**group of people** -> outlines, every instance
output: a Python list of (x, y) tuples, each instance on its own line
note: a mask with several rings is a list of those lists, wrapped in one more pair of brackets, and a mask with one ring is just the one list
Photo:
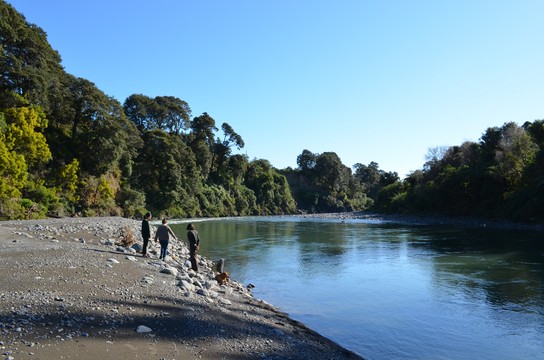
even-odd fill
[[(162, 224), (157, 228), (154, 239), (156, 243), (158, 240), (161, 246), (159, 260), (165, 260), (169, 243), (171, 237), (176, 240), (178, 240), (176, 236), (169, 226), (167, 219), (163, 219)], [(200, 241), (199, 235), (195, 227), (191, 222), (187, 226), (187, 236), (189, 244), (191, 269), (198, 272), (196, 254), (199, 249)], [(143, 257), (149, 257), (147, 250), (151, 236), (151, 231), (149, 222), (152, 217), (151, 213), (147, 211), (142, 222), (141, 231), (143, 242), (143, 247), (142, 251)]]

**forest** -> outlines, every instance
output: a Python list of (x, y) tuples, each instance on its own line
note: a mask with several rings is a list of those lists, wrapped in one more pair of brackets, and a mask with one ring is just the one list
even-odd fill
[(149, 97), (144, 94), (132, 94), (122, 103), (98, 89), (92, 81), (69, 74), (63, 68), (60, 54), (49, 45), (46, 32), (36, 25), (28, 23), (23, 15), (4, 1), (0, 0), (0, 220), (39, 218), (50, 216), (108, 216), (139, 217), (148, 210), (158, 217), (210, 217), (356, 211), (486, 217), (533, 223), (544, 222), (544, 120), (527, 121), (520, 126), (513, 122), (486, 129), (478, 142), (466, 142), (456, 146), (430, 148), (425, 163), (402, 180), (396, 172), (382, 171), (375, 162), (345, 166), (335, 152), (315, 153), (303, 148), (297, 158), (297, 168), (276, 169), (265, 159), (250, 159), (240, 151), (244, 146), (244, 139), (227, 122), (219, 123), (207, 112), (194, 116), (188, 103), (174, 96)]

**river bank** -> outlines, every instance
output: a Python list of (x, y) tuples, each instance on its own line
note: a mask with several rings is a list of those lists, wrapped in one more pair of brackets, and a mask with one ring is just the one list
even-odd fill
[(200, 271), (196, 273), (188, 269), (183, 261), (189, 256), (185, 242), (173, 242), (166, 262), (158, 261), (156, 252), (159, 246), (152, 245), (151, 258), (142, 258), (133, 247), (119, 246), (121, 229), (128, 228), (136, 235), (137, 243), (141, 244), (139, 233), (140, 221), (114, 217), (110, 218), (72, 218), (0, 222), (0, 270), (2, 274), (0, 281), (0, 349), (5, 359), (207, 359), (361, 359), (358, 355), (323, 337), (269, 304), (254, 298), (246, 285), (231, 279), (228, 284), (219, 286), (214, 279), (213, 262), (200, 257)]
[(294, 215), (297, 216), (307, 218), (333, 219), (348, 220), (358, 220), (381, 221), (411, 225), (448, 225), (473, 228), (487, 228), (516, 230), (544, 231), (544, 224), (534, 224), (520, 223), (499, 219), (490, 219), (470, 217), (452, 217), (436, 215), (409, 215), (385, 214), (366, 212), (345, 212), (343, 213), (328, 213), (314, 214)]

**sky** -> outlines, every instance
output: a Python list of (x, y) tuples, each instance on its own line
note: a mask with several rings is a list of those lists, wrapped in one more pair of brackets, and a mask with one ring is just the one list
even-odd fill
[(381, 170), (397, 172), (401, 178), (413, 171), (422, 168), (429, 149), (478, 141), (486, 129), (512, 122), (519, 124), (544, 118), (544, 20), (544, 1), (514, 0), (391, 0), (387, 1), (349, 0), (106, 0), (83, 1), (65, 0), (8, 0), (28, 21), (41, 27), (47, 34), (49, 43), (62, 56), (62, 64), (67, 72), (95, 83), (98, 88), (122, 103), (132, 94), (178, 97), (188, 103), (194, 117), (206, 112), (215, 119), (218, 129), (225, 121), (243, 138), (248, 159), (267, 159), (276, 168), (297, 167), (297, 157), (306, 149), (316, 154), (335, 152), (346, 166), (376, 162)]

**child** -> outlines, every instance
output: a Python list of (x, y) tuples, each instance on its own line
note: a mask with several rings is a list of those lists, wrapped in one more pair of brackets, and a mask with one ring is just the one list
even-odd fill
[(177, 237), (167, 224), (167, 220), (163, 218), (162, 223), (158, 228), (155, 235), (155, 241), (156, 243), (158, 238), (161, 246), (160, 255), (159, 259), (165, 260), (166, 255), (170, 237), (170, 234), (177, 241)]

